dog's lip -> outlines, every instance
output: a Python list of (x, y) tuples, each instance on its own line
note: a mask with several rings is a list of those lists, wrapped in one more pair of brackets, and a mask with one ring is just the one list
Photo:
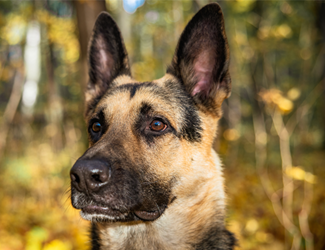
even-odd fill
[[(109, 207), (104, 207), (96, 205), (89, 205), (87, 206), (82, 208), (81, 210), (84, 214), (97, 215), (106, 215), (114, 218), (120, 218), (121, 215), (125, 216), (128, 214), (124, 214), (117, 210), (110, 209)], [(134, 211), (134, 215), (140, 219), (140, 220), (147, 221), (153, 221), (157, 219), (162, 215), (163, 211), (157, 210), (155, 211)]]
[[(85, 207), (84, 206), (81, 210), (85, 213), (90, 214), (106, 214), (116, 216), (121, 215), (121, 212), (117, 210), (110, 209), (109, 207), (105, 207), (96, 205), (89, 205)], [(134, 214), (140, 219), (146, 221), (153, 221), (159, 218), (163, 212), (164, 211), (155, 210), (157, 211), (134, 211)]]
[(135, 211), (134, 214), (139, 218), (142, 220), (149, 221), (153, 221), (157, 219), (161, 216), (164, 211), (157, 210), (155, 211)]
[(89, 205), (87, 206), (81, 209), (84, 209), (82, 210), (87, 209), (85, 210), (91, 209), (98, 210), (96, 209), (101, 210), (108, 210), (109, 208), (108, 207), (104, 207), (95, 205)]
[(86, 206), (81, 209), (84, 213), (91, 214), (106, 214), (112, 216), (118, 216), (122, 214), (120, 211), (107, 207), (96, 205), (90, 205)]

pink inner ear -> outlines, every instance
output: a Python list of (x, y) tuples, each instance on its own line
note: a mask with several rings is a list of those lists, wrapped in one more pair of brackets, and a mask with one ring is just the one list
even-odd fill
[(107, 81), (108, 80), (109, 80), (111, 76), (111, 71), (113, 67), (114, 63), (114, 62), (111, 56), (109, 56), (107, 52), (103, 49), (101, 49), (99, 50), (100, 54), (100, 69), (99, 69), (101, 73)]
[(201, 52), (194, 62), (194, 76), (197, 80), (197, 82), (192, 92), (192, 96), (197, 95), (195, 94), (201, 93), (205, 95), (207, 97), (212, 87), (213, 82), (212, 77), (213, 67), (214, 69), (215, 63), (214, 52), (209, 50), (205, 51)]
[(112, 56), (107, 50), (105, 46), (104, 39), (101, 37), (99, 37), (97, 43), (97, 45), (99, 53), (99, 62), (98, 69), (100, 73), (106, 81), (109, 81), (111, 77), (111, 72), (113, 68), (114, 64), (114, 60), (112, 57)]

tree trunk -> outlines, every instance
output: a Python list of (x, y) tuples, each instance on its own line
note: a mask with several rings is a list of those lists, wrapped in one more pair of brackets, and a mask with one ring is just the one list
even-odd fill
[[(320, 2), (316, 4), (316, 6), (318, 10), (318, 25), (319, 31), (321, 35), (323, 43), (324, 45), (325, 43), (325, 14), (324, 16), (325, 10), (325, 2)], [(323, 45), (322, 51), (323, 55), (323, 69), (324, 69), (322, 77), (323, 85), (323, 91), (325, 94), (324, 89), (325, 91), (325, 54), (324, 49), (325, 51), (325, 46)], [(325, 126), (323, 126), (324, 128), (323, 147), (325, 150)], [(325, 103), (324, 99), (322, 100), (323, 108), (322, 110), (325, 110)], [(323, 124), (325, 124), (325, 116), (323, 112)]]
[(79, 61), (80, 65), (80, 69), (81, 75), (80, 84), (81, 82), (83, 88), (85, 88), (88, 80), (87, 56), (88, 43), (90, 38), (92, 34), (92, 30), (97, 17), (99, 13), (106, 10), (106, 5), (105, 0), (78, 0), (74, 2), (75, 11), (76, 10), (78, 26), (79, 34), (80, 52), (81, 52)]

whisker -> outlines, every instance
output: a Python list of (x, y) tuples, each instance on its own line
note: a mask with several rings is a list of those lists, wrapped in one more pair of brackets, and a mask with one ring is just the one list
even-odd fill
[(159, 182), (157, 181), (153, 181), (155, 182), (144, 182), (140, 184), (142, 185), (147, 185)]
[(71, 191), (71, 187), (69, 187), (65, 192), (65, 194), (72, 192)]
[(154, 203), (156, 204), (160, 217), (162, 213), (161, 212), (157, 203), (156, 202)]

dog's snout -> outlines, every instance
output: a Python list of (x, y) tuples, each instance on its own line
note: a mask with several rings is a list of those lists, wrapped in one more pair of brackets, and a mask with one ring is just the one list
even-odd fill
[(109, 180), (111, 176), (111, 167), (105, 162), (97, 160), (78, 160), (71, 169), (70, 174), (71, 182), (72, 186), (81, 192), (85, 192), (90, 193), (94, 191), (98, 191), (102, 187), (108, 184)]

